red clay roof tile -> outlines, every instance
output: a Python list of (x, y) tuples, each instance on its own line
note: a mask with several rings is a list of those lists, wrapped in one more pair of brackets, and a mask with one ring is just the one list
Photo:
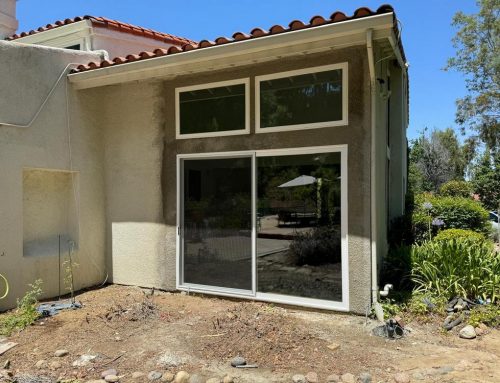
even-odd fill
[(26, 36), (35, 34), (84, 20), (90, 20), (94, 26), (111, 29), (126, 33), (137, 35), (175, 45), (179, 45), (181, 46), (188, 43), (194, 43), (194, 41), (186, 38), (180, 37), (165, 33), (154, 31), (150, 29), (146, 29), (126, 23), (102, 17), (101, 17), (87, 15), (82, 17), (79, 16), (72, 19), (59, 20), (52, 24), (48, 24), (44, 27), (40, 27), (36, 30), (29, 31), (29, 33), (24, 32), (7, 37), (6, 40), (12, 41)]
[[(256, 38), (308, 28), (312, 28), (317, 26), (377, 15), (394, 12), (392, 6), (388, 5), (382, 5), (375, 12), (366, 7), (358, 8), (350, 18), (341, 12), (334, 12), (328, 20), (320, 16), (315, 16), (311, 18), (309, 23), (307, 24), (299, 20), (292, 21), (287, 28), (280, 25), (274, 25), (267, 31), (260, 28), (255, 28), (248, 34), (241, 32), (234, 33), (231, 39), (224, 37), (218, 37), (215, 41), (203, 40), (197, 44), (191, 41), (187, 42), (180, 47), (174, 45), (167, 50), (163, 49), (157, 49), (152, 52), (142, 52), (138, 55), (129, 55), (124, 58), (121, 57), (114, 59), (110, 65), (118, 65), (123, 63), (167, 55), (190, 51), (196, 49), (201, 49), (218, 45), (238, 42)], [(94, 62), (87, 65), (81, 65), (71, 71), (76, 73), (94, 69), (97, 67), (108, 67), (109, 61), (104, 65)], [(397, 31), (396, 17), (394, 17), (395, 30)], [(399, 41), (400, 48), (404, 55), (402, 48), (401, 42)]]

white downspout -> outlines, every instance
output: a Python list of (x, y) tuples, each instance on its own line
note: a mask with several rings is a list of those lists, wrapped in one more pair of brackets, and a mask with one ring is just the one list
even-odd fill
[[(371, 288), (372, 304), (376, 306), (378, 302), (378, 280), (376, 239), (377, 233), (376, 208), (376, 149), (376, 137), (375, 133), (376, 127), (376, 81), (373, 46), (372, 29), (368, 29), (366, 33), (366, 39), (368, 60), (370, 80), (371, 100), (371, 105), (370, 109), (371, 113), (371, 131), (370, 186), (370, 203), (371, 209), (370, 213), (371, 225)], [(377, 310), (376, 309), (377, 317), (379, 317)]]

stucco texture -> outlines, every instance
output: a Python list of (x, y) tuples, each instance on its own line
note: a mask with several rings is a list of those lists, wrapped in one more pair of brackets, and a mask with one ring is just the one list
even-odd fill
[[(105, 279), (106, 271), (104, 265), (104, 199), (101, 134), (92, 123), (92, 119), (82, 112), (82, 106), (92, 115), (94, 102), (68, 90), (69, 115), (66, 111), (65, 78), (54, 92), (31, 127), (11, 127), (0, 124), (0, 271), (9, 281), (11, 289), (8, 297), (0, 302), (0, 309), (13, 307), (17, 301), (37, 278), (42, 280), (43, 297), (53, 297), (59, 293), (58, 266), (58, 254), (53, 243), (46, 247), (48, 243), (60, 234), (71, 237), (75, 242), (74, 261), (80, 265), (75, 269), (75, 289), (97, 284)], [(0, 68), (9, 68), (0, 72), (0, 123), (27, 124), (31, 119), (68, 63), (79, 63), (97, 59), (98, 55), (0, 41)], [(24, 255), (23, 246), (41, 241), (29, 253)], [(54, 198), (54, 193), (65, 198)], [(62, 281), (62, 293), (66, 292)], [(62, 271), (61, 281), (65, 276)]]

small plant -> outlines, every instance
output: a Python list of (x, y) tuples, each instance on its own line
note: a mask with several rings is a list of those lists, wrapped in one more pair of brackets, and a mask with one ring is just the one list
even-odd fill
[(437, 296), (433, 294), (427, 293), (423, 293), (415, 291), (409, 300), (406, 304), (406, 310), (410, 313), (423, 319), (426, 315), (434, 313), (440, 314), (444, 313), (444, 308), (447, 301), (444, 297)]
[(70, 245), (70, 252), (67, 258), (62, 265), (64, 272), (64, 281), (63, 279), (65, 289), (69, 292), (71, 297), (72, 303), (74, 303), (74, 269), (78, 268), (79, 264), (72, 261), (71, 253), (74, 245), (73, 241), (68, 245)]
[(291, 243), (290, 246), (290, 253), (295, 259), (296, 264), (300, 266), (305, 265), (319, 265), (327, 263), (337, 263), (341, 261), (341, 240), (339, 231), (329, 227), (318, 227), (305, 233), (298, 233)]
[(38, 299), (42, 293), (41, 284), (42, 286), (42, 280), (38, 279), (33, 284), (29, 284), (30, 290), (25, 294), (23, 298), (17, 301), (17, 308), (13, 313), (9, 314), (2, 318), (0, 318), (0, 335), (9, 336), (12, 332), (16, 330), (20, 331), (32, 324), (38, 319), (39, 315), (38, 311), (35, 309), (38, 302)]

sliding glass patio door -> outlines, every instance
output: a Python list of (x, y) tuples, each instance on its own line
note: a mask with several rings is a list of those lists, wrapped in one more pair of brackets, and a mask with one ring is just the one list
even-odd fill
[(221, 158), (183, 159), (181, 168), (182, 174), (181, 246), (183, 266), (182, 270), (183, 284), (189, 286), (204, 286), (210, 289), (251, 291), (253, 278), (252, 233), (252, 157)]

